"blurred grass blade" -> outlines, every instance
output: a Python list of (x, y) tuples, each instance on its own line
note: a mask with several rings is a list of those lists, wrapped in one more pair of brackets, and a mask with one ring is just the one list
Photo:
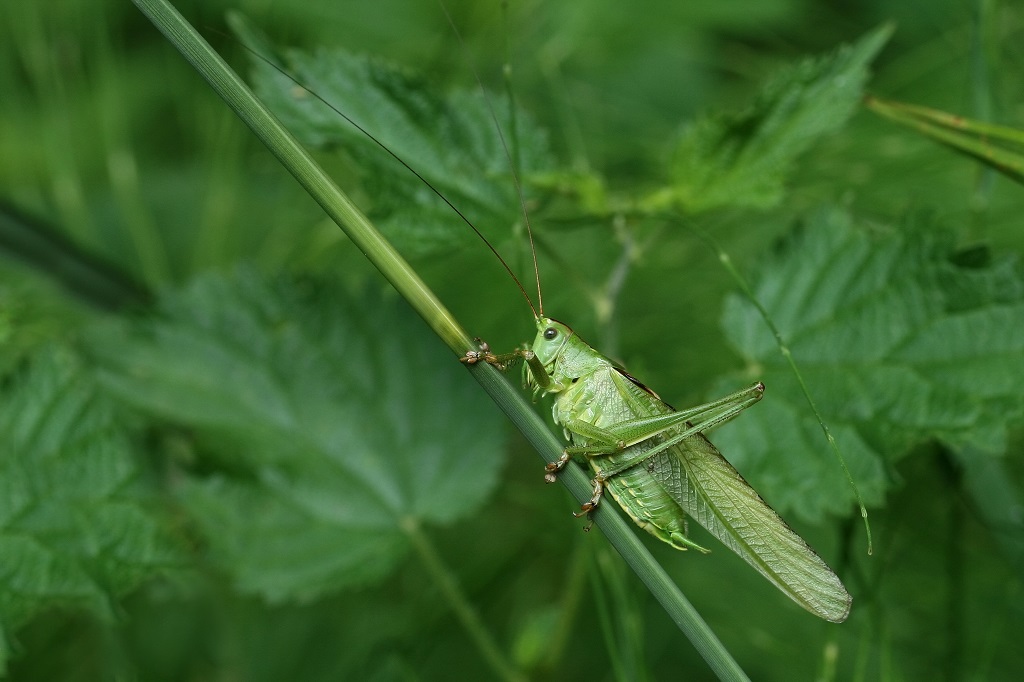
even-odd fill
[(63, 233), (36, 216), (32, 216), (5, 201), (0, 201), (0, 252), (37, 269), (61, 284), (69, 294), (87, 303), (112, 311), (135, 305), (143, 305), (149, 301), (150, 295), (143, 284), (135, 280), (119, 266), (88, 252)]
[(926, 136), (958, 152), (973, 158), (1005, 175), (1016, 182), (1024, 184), (1024, 131), (1017, 129), (976, 120), (921, 106), (881, 99), (869, 96), (865, 100), (866, 107), (882, 116), (914, 129)]

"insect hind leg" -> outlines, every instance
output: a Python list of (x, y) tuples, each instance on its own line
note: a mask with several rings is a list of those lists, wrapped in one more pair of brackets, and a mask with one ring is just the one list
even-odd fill
[(582, 504), (579, 512), (574, 512), (573, 514), (577, 519), (585, 515), (589, 516), (596, 509), (602, 498), (605, 490), (604, 482), (605, 478), (601, 476), (597, 476), (592, 482), (594, 487), (592, 496), (590, 500)]

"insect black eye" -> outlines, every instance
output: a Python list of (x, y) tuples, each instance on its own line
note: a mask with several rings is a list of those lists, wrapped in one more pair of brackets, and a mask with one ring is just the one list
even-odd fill
[(545, 339), (550, 340), (555, 339), (558, 335), (557, 329), (549, 327), (544, 331), (543, 335)]

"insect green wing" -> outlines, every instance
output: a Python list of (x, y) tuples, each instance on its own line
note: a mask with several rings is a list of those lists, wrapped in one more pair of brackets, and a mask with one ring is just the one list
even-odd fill
[(567, 325), (541, 317), (532, 350), (536, 358), (525, 369), (527, 381), (544, 392), (557, 394), (552, 416), (564, 427), (572, 444), (566, 451), (585, 455), (599, 480), (593, 501), (596, 505), (603, 484), (636, 523), (676, 548), (701, 548), (685, 538), (685, 515), (690, 516), (800, 605), (828, 621), (841, 622), (847, 617), (852, 599), (834, 572), (763, 500), (700, 431), (734, 416), (761, 396), (759, 392), (745, 401), (732, 397), (679, 413), (576, 336)]
[(843, 622), (848, 615), (852, 599), (837, 576), (803, 539), (768, 505), (702, 433), (696, 433), (670, 449), (673, 458), (653, 458), (649, 473), (678, 503), (687, 514), (761, 573), (780, 590), (806, 609), (831, 622)]
[(746, 482), (701, 433), (685, 440), (685, 446), (673, 449), (683, 465), (682, 469), (656, 468), (651, 473), (670, 493), (691, 517), (760, 572), (777, 587), (806, 609), (832, 622), (843, 622), (849, 613), (851, 598), (840, 580), (827, 565)]

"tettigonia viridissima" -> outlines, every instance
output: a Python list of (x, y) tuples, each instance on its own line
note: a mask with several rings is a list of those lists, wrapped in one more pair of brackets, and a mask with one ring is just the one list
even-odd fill
[[(652, 429), (656, 431), (664, 426), (665, 436), (670, 439), (674, 438), (679, 440), (681, 442), (685, 441), (688, 438), (694, 437), (698, 437), (703, 438), (696, 431), (701, 428), (710, 428), (710, 426), (714, 425), (710, 418), (706, 416), (701, 418), (700, 416), (700, 412), (698, 409), (693, 415), (694, 419), (697, 419), (696, 424), (693, 428), (693, 432), (690, 432), (690, 427), (679, 428), (678, 423), (674, 421), (676, 419), (676, 415), (669, 415), (664, 422), (654, 422), (658, 425), (655, 429), (650, 423), (630, 423), (630, 420), (626, 420), (626, 425), (620, 424), (623, 428), (632, 429), (636, 429), (633, 436), (630, 436), (630, 439), (636, 438), (642, 436), (646, 432)], [(605, 436), (605, 433), (601, 433), (596, 430), (588, 432), (589, 436), (595, 439), (597, 445), (603, 445), (607, 449), (608, 444), (613, 444), (617, 445), (617, 440), (625, 440), (628, 438), (622, 437), (618, 437), (616, 436), (613, 443), (603, 443), (597, 442), (601, 438)], [(616, 457), (615, 453), (607, 453), (593, 452), (594, 457), (591, 458), (593, 462), (596, 458), (607, 458)], [(753, 389), (748, 389), (747, 394), (748, 392), (748, 399), (756, 400), (760, 394), (760, 390), (756, 387)], [(666, 450), (656, 453), (651, 457), (658, 457), (663, 456), (670, 450), (674, 447), (680, 443), (673, 443), (666, 446)], [(546, 323), (546, 319), (540, 313), (537, 315), (540, 326)], [(717, 415), (718, 421), (722, 421), (729, 417), (723, 417), (721, 412), (715, 414)], [(642, 439), (633, 445), (629, 445), (629, 447), (636, 447), (645, 443)], [(607, 363), (607, 360), (606, 360), (594, 351), (587, 346), (585, 347), (591, 350), (596, 356)], [(652, 485), (655, 480), (657, 479), (652, 476), (647, 476)], [(528, 370), (534, 374), (535, 378), (540, 378), (540, 374), (534, 371)], [(752, 490), (750, 492), (754, 495), (754, 499), (760, 502), (760, 498), (755, 495)], [(604, 429), (605, 432), (610, 432), (614, 435), (614, 429)], [(647, 467), (649, 465), (645, 462), (641, 462), (639, 466)], [(572, 425), (578, 425), (578, 422), (582, 422), (584, 420), (575, 420)], [(595, 443), (590, 443), (589, 445), (584, 445), (582, 444), (578, 446), (587, 446), (594, 447)], [(539, 347), (535, 352), (538, 356), (542, 356), (541, 355)], [(539, 330), (539, 336), (544, 333), (546, 329), (544, 330)], [(668, 424), (676, 423), (676, 427), (668, 426)], [(655, 433), (652, 437), (663, 437)], [(645, 392), (643, 393), (650, 397), (654, 397), (650, 394)], [(617, 477), (613, 475), (610, 478), (613, 480)], [(800, 544), (806, 549), (806, 545), (803, 545), (802, 540)], [(587, 437), (582, 433), (579, 434), (582, 437)], [(630, 381), (628, 384), (632, 385), (636, 385)], [(658, 400), (657, 403), (665, 405)], [(648, 474), (654, 473), (648, 470)], [(630, 509), (627, 509), (627, 511), (632, 513)], [(622, 456), (621, 452), (618, 456)], [(727, 468), (728, 466), (726, 463), (725, 465)], [(773, 516), (774, 514), (772, 511), (771, 513)], [(475, 352), (481, 352), (479, 351), (472, 351)], [(572, 454), (578, 454), (576, 453), (569, 453)], [(531, 367), (528, 364), (527, 367)], [(728, 410), (724, 411), (728, 413)], [(643, 476), (642, 472), (637, 472), (642, 474)], [(834, 612), (834, 618), (835, 616), (835, 610)], [(825, 617), (829, 617), (827, 614)], [(528, 360), (529, 362), (528, 358), (524, 358)], [(810, 550), (805, 550), (808, 552)], [(668, 434), (671, 432), (671, 435)], [(724, 460), (721, 461), (724, 463)], [(728, 468), (731, 470), (731, 467)], [(813, 556), (813, 553), (810, 554)], [(800, 552), (798, 549), (798, 553)], [(576, 378), (580, 377), (573, 377)]]
[[(853, 599), (831, 568), (772, 510), (702, 433), (731, 419), (761, 399), (765, 387), (761, 383), (706, 404), (678, 411), (661, 400), (659, 396), (580, 338), (569, 326), (544, 315), (538, 262), (525, 201), (512, 157), (499, 126), (498, 130), (513, 176), (529, 240), (537, 291), (536, 307), (511, 269), (475, 227), (471, 226), (501, 261), (533, 311), (537, 332), (531, 347), (496, 356), (485, 342), (461, 358), (467, 365), (483, 361), (503, 369), (512, 361), (523, 360), (523, 382), (537, 393), (554, 394), (553, 420), (562, 426), (568, 443), (560, 459), (547, 465), (546, 481), (551, 482), (573, 456), (586, 460), (595, 474), (593, 495), (576, 516), (592, 513), (607, 491), (636, 524), (675, 549), (710, 551), (687, 538), (686, 517), (692, 518), (761, 573), (780, 590), (810, 612), (832, 622), (845, 621)], [(497, 127), (497, 117), (489, 100), (487, 104)], [(458, 30), (449, 14), (449, 22), (461, 42)]]
[[(482, 360), (503, 369), (512, 361), (524, 360), (524, 380), (538, 392), (555, 394), (553, 416), (571, 443), (561, 459), (548, 465), (547, 478), (550, 482), (573, 455), (588, 461), (595, 474), (593, 497), (583, 505), (582, 513), (590, 513), (599, 503), (606, 489), (636, 524), (675, 548), (709, 551), (687, 538), (686, 519), (692, 517), (801, 606), (827, 620), (841, 623), (849, 613), (851, 598), (834, 572), (759, 496), (701, 433), (730, 419), (760, 399), (764, 389), (761, 383), (705, 405), (677, 412), (656, 395), (586, 343), (567, 326), (543, 315), (538, 267), (531, 239), (534, 272), (538, 289), (538, 304), (536, 308), (518, 278), (476, 226), (452, 206), (501, 262), (532, 309), (538, 333), (530, 349), (496, 356), (486, 346), (468, 351), (463, 360), (469, 365)], [(383, 144), (379, 145), (411, 171), (451, 206), (447, 198)], [(532, 232), (523, 198), (519, 196), (528, 235)], [(370, 132), (349, 120), (373, 141), (378, 142)], [(505, 153), (512, 158), (499, 127)], [(519, 192), (519, 180), (512, 175)]]

